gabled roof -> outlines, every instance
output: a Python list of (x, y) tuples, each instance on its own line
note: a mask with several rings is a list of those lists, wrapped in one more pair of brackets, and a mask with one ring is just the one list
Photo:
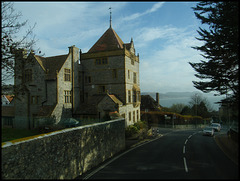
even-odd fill
[(79, 108), (76, 110), (75, 114), (89, 114), (96, 115), (97, 113), (97, 104), (107, 95), (105, 94), (101, 94), (97, 95), (94, 95), (89, 98), (87, 103), (80, 104)]
[(50, 57), (43, 57), (36, 55), (34, 55), (34, 56), (40, 65), (43, 69), (43, 70), (48, 72), (47, 77), (47, 79), (55, 79), (56, 77), (56, 71), (58, 71), (59, 72), (66, 60), (68, 56), (68, 54), (64, 55), (62, 55)]
[(111, 94), (112, 95), (108, 95), (114, 102), (115, 103), (119, 105), (123, 105), (123, 104), (115, 95)]
[(113, 95), (105, 94), (95, 94), (97, 95), (93, 95), (89, 98), (87, 103), (81, 104), (80, 105), (78, 109), (76, 110), (75, 114), (87, 114), (91, 115), (90, 114), (95, 115), (99, 112), (97, 110), (97, 106), (103, 99), (103, 98), (107, 96), (108, 97), (116, 104), (120, 105), (124, 105), (123, 104), (116, 96), (112, 94)]
[(106, 30), (106, 31), (98, 40), (90, 49), (88, 52), (89, 53), (105, 51), (115, 50), (119, 49), (123, 49), (124, 45), (124, 43), (114, 30), (115, 29), (110, 28)]
[(161, 105), (157, 105), (157, 102), (149, 95), (141, 95), (141, 105), (140, 109), (143, 110), (147, 109), (153, 111), (157, 111), (159, 110), (159, 106), (162, 107)]
[(47, 117), (51, 116), (51, 115), (53, 111), (56, 106), (57, 105), (45, 105), (41, 107), (37, 116), (42, 117)]

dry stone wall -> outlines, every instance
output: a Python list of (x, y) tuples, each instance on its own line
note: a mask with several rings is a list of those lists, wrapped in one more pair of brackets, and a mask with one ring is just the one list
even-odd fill
[(25, 140), (18, 140), (7, 142), (2, 144), (2, 178), (9, 179), (73, 179), (102, 162), (111, 157), (118, 152), (125, 149), (125, 119), (118, 119), (115, 120), (78, 127), (66, 129), (33, 137), (31, 139), (25, 138)]

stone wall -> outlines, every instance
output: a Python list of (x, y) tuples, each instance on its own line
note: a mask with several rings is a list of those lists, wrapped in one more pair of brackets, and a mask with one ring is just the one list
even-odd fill
[(30, 137), (9, 142), (2, 143), (2, 178), (9, 179), (73, 179), (102, 162), (111, 157), (118, 152), (125, 148), (125, 119), (118, 119), (115, 120), (78, 127), (66, 129), (50, 133)]

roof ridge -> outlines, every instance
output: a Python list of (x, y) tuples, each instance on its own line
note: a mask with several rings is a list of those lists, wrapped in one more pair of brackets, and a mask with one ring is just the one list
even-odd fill
[(51, 78), (55, 78), (56, 76), (56, 70), (59, 71), (60, 71), (63, 65), (67, 59), (69, 55), (70, 54), (62, 54), (64, 55), (60, 55), (48, 57), (43, 57), (38, 55), (34, 55), (35, 57), (35, 58), (45, 72), (48, 71), (48, 78), (53, 77)]
[(109, 51), (119, 49), (123, 49), (124, 45), (124, 43), (112, 27), (109, 27), (104, 33), (97, 41), (89, 50), (88, 53), (98, 52), (103, 51)]
[(123, 104), (121, 100), (118, 99), (115, 95), (116, 94), (108, 94), (108, 95), (111, 99), (112, 101), (113, 99), (114, 103), (121, 104)]
[(123, 45), (124, 43), (115, 31), (115, 30), (111, 28), (114, 34), (115, 35), (118, 42), (121, 46), (122, 49), (123, 47)]
[(45, 58), (51, 58), (64, 56), (68, 56), (68, 54), (64, 54), (62, 55), (58, 55), (54, 56), (44, 57)]

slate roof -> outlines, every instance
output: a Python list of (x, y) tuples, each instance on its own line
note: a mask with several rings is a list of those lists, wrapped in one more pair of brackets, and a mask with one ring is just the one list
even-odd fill
[(101, 94), (97, 95), (94, 95), (89, 98), (87, 103), (80, 104), (79, 108), (76, 110), (75, 114), (85, 114), (96, 115), (97, 113), (97, 104), (107, 95), (105, 94)]
[(141, 95), (141, 104), (140, 109), (143, 110), (148, 109), (150, 111), (157, 111), (159, 110), (159, 106), (162, 107), (161, 105), (158, 106), (156, 101), (149, 95)]
[(88, 52), (89, 53), (105, 51), (116, 50), (125, 48), (124, 47), (124, 43), (121, 39), (117, 34), (114, 29), (110, 28), (105, 31), (105, 32), (98, 40), (90, 49)]
[(82, 115), (81, 114), (96, 115), (98, 113), (97, 108), (97, 106), (105, 96), (109, 96), (114, 103), (117, 104), (121, 105), (123, 104), (115, 95), (103, 94), (96, 94), (94, 95), (89, 98), (87, 103), (81, 104), (80, 105), (78, 109), (76, 110), (75, 114), (76, 114)]
[(66, 60), (68, 56), (68, 54), (64, 55), (62, 55), (50, 57), (43, 57), (36, 55), (34, 55), (34, 56), (39, 63), (41, 67), (42, 67), (45, 72), (48, 71), (47, 78), (45, 78), (49, 80), (51, 79), (55, 79), (56, 77), (56, 71), (58, 71), (59, 72)]
[(37, 116), (42, 117), (47, 117), (51, 116), (51, 114), (56, 106), (57, 105), (45, 105), (41, 107), (39, 112)]

